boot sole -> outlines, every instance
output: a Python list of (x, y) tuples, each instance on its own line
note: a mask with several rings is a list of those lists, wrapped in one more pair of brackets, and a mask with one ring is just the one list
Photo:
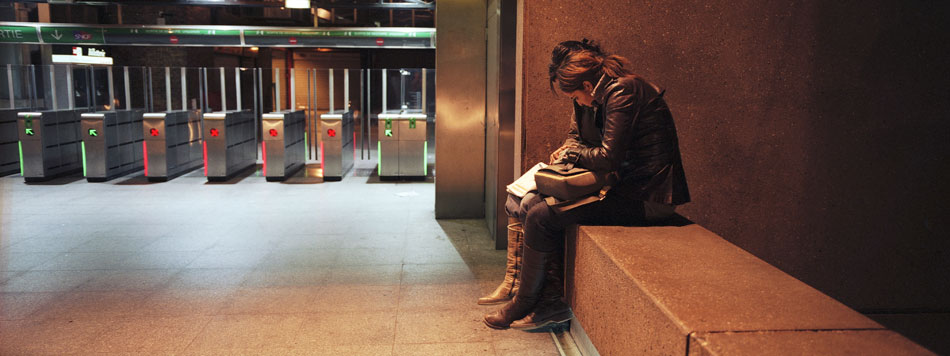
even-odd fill
[(540, 323), (527, 324), (523, 325), (514, 325), (514, 324), (508, 327), (514, 330), (529, 331), (538, 329), (543, 328), (552, 324), (562, 323), (566, 322), (570, 320), (574, 317), (572, 311), (567, 311), (562, 313), (557, 314)]
[(479, 305), (496, 305), (506, 303), (512, 300), (512, 298), (508, 298), (508, 299), (482, 302), (484, 301), (477, 301), (478, 306)]

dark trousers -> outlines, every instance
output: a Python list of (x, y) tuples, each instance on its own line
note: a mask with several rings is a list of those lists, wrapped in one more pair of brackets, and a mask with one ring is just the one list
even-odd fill
[(630, 226), (646, 224), (643, 201), (631, 200), (609, 195), (603, 200), (578, 207), (564, 212), (560, 212), (546, 204), (543, 200), (537, 197), (533, 198), (529, 204), (521, 204), (521, 209), (527, 213), (523, 216), (524, 226), (524, 239), (526, 245), (534, 250), (541, 252), (553, 252), (564, 247), (564, 232), (567, 227), (574, 224), (591, 225), (615, 225)]

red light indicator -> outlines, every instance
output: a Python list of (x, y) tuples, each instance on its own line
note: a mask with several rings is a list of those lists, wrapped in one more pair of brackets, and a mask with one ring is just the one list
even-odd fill
[(153, 128), (149, 130), (151, 136), (159, 136), (159, 132), (158, 129)]
[(289, 41), (290, 44), (297, 44), (298, 42), (296, 38), (294, 37), (290, 37), (288, 41)]
[(219, 135), (219, 130), (215, 128), (211, 128), (210, 131), (211, 136), (216, 137), (220, 136)]
[(180, 41), (179, 40), (177, 36), (170, 36), (169, 40), (171, 44), (176, 44)]
[(384, 39), (382, 38), (377, 38), (376, 41), (376, 45), (380, 46), (384, 45)]
[(328, 136), (331, 137), (335, 137), (336, 135), (336, 131), (333, 129), (328, 129), (327, 132)]
[(278, 135), (278, 131), (275, 129), (270, 129), (269, 131), (269, 135), (273, 137), (277, 137)]

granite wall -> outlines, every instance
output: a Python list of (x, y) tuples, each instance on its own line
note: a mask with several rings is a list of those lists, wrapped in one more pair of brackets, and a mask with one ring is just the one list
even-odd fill
[(950, 7), (946, 2), (854, 1), (623, 1), (531, 0), (524, 3), (523, 152), (522, 167), (526, 169), (558, 147), (568, 127), (571, 101), (548, 91), (547, 68), (552, 47), (562, 40), (589, 38), (599, 40), (607, 50), (630, 58), (635, 72), (667, 89), (666, 97), (676, 119), (687, 176), (694, 202), (682, 207), (679, 212), (770, 263), (852, 307), (885, 322), (896, 316), (923, 317), (931, 327), (899, 330), (937, 350), (947, 350), (932, 325), (950, 325), (950, 283), (945, 283), (950, 267), (947, 214), (950, 143), (950, 94), (947, 62), (950, 46)]

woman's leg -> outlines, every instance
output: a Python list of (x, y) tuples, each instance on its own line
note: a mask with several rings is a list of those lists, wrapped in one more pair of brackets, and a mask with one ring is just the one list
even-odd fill
[(519, 280), (520, 262), (522, 255), (523, 235), (522, 222), (524, 214), (523, 207), (525, 203), (530, 203), (533, 199), (537, 199), (535, 194), (529, 193), (525, 196), (525, 200), (509, 193), (505, 206), (508, 217), (507, 232), (507, 247), (506, 272), (503, 280), (499, 286), (490, 294), (478, 299), (477, 304), (482, 305), (487, 305), (503, 303), (513, 298), (516, 293), (519, 286)]
[(564, 212), (558, 212), (546, 204), (536, 204), (529, 209), (524, 226), (525, 236), (524, 255), (522, 265), (520, 287), (514, 299), (498, 311), (485, 317), (486, 324), (493, 328), (508, 328), (514, 321), (525, 318), (530, 319), (516, 326), (522, 328), (532, 328), (553, 321), (561, 321), (561, 316), (570, 317), (569, 308), (560, 301), (560, 289), (556, 292), (557, 296), (539, 308), (540, 292), (544, 286), (548, 265), (562, 253), (564, 242), (564, 230), (569, 226), (576, 223), (595, 224), (633, 224), (643, 219), (643, 211), (641, 202), (631, 202), (609, 197), (605, 200), (586, 205)]

